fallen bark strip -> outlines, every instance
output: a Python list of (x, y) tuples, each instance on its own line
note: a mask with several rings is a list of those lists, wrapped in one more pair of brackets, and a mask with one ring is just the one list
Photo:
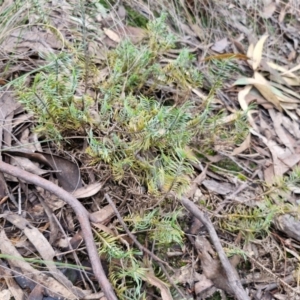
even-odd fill
[(214, 227), (209, 218), (205, 216), (205, 214), (191, 201), (185, 197), (182, 197), (178, 199), (186, 208), (191, 213), (204, 224), (209, 234), (211, 240), (217, 252), (224, 270), (227, 276), (229, 285), (234, 293), (236, 298), (239, 300), (251, 300), (247, 294), (243, 288), (239, 278), (237, 276), (233, 269), (233, 267), (229, 261), (223, 249)]
[(10, 165), (0, 160), (0, 171), (9, 175), (14, 176), (28, 183), (34, 184), (54, 194), (61, 199), (71, 206), (75, 212), (81, 227), (83, 234), (84, 239), (91, 264), (92, 264), (93, 272), (105, 295), (108, 300), (118, 300), (111, 285), (107, 278), (103, 269), (97, 249), (94, 242), (94, 238), (92, 232), (89, 220), (89, 214), (82, 204), (74, 197), (72, 195), (55, 184), (43, 178), (28, 172), (16, 167)]

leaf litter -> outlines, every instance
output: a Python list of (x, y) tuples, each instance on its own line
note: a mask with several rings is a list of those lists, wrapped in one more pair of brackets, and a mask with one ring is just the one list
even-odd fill
[[(230, 135), (225, 141), (213, 135), (213, 148), (208, 152), (200, 151), (205, 160), (194, 168), (200, 173), (189, 179), (191, 188), (187, 193), (213, 220), (220, 239), (228, 254), (237, 252), (243, 260), (232, 268), (248, 273), (242, 281), (252, 299), (266, 299), (272, 297), (279, 299), (300, 299), (296, 278), (297, 274), (299, 230), (298, 211), (298, 197), (300, 149), (299, 144), (299, 36), (299, 11), (293, 1), (282, 3), (271, 1), (254, 2), (238, 1), (229, 5), (224, 1), (213, 1), (207, 6), (200, 4), (196, 8), (194, 1), (181, 1), (182, 12), (179, 18), (172, 2), (164, 5), (159, 1), (146, 7), (142, 2), (136, 8), (143, 16), (168, 8), (170, 16), (167, 25), (177, 24), (182, 31), (177, 34), (189, 35), (186, 46), (196, 46), (200, 72), (204, 72), (208, 82), (204, 88), (191, 88), (199, 104), (210, 98), (215, 113), (224, 109), (225, 115), (214, 124), (230, 127), (237, 119), (238, 104), (244, 112), (249, 124), (249, 132), (238, 142), (232, 142)], [(0, 176), (1, 216), (3, 225), (1, 229), (1, 268), (6, 287), (3, 291), (3, 300), (9, 292), (17, 299), (29, 295), (60, 296), (70, 299), (83, 298), (97, 292), (96, 281), (91, 274), (87, 275), (78, 264), (80, 276), (87, 276), (84, 280), (78, 279), (73, 283), (60, 272), (58, 262), (63, 256), (65, 261), (77, 262), (75, 258), (68, 254), (60, 253), (63, 248), (71, 251), (70, 242), (63, 247), (58, 246), (61, 241), (75, 239), (77, 222), (73, 212), (65, 208), (65, 203), (44, 190), (25, 183), (5, 174)], [(98, 170), (90, 167), (89, 160), (82, 151), (86, 146), (83, 141), (66, 144), (62, 147), (35, 137), (31, 131), (34, 123), (31, 115), (21, 107), (11, 89), (4, 86), (1, 92), (0, 104), (1, 124), (0, 128), (2, 160), (55, 182), (84, 202), (90, 213), (90, 219), (98, 230), (123, 241), (128, 250), (133, 246), (125, 240), (130, 239), (119, 227), (113, 210), (104, 200), (104, 195), (108, 190), (120, 201), (118, 208), (124, 218), (129, 213), (138, 211), (143, 215), (156, 201), (142, 189), (137, 190), (135, 179), (129, 178), (120, 185), (111, 179), (111, 173), (105, 164), (100, 163)], [(73, 51), (72, 40), (85, 38), (86, 33), (75, 28), (82, 25), (83, 19), (73, 14), (79, 8), (77, 1), (68, 1), (52, 7), (40, 0), (40, 5), (47, 14), (29, 15), (29, 25), (22, 25), (22, 18), (27, 14), (27, 7), (20, 8), (7, 24), (9, 30), (1, 32), (0, 38), (2, 43), (1, 78), (5, 83), (12, 82), (21, 76), (39, 68), (43, 70), (46, 66), (45, 57), (54, 53), (58, 55), (67, 49)], [(208, 299), (218, 288), (229, 294), (233, 293), (215, 252), (207, 239), (207, 234), (201, 225), (194, 234), (195, 239), (185, 244), (189, 251), (184, 254), (187, 272), (186, 278), (173, 276), (173, 281), (181, 282), (180, 289), (187, 299)], [(105, 81), (111, 72), (102, 65), (108, 51), (116, 46), (127, 36), (135, 43), (140, 43), (147, 35), (146, 29), (128, 25), (125, 21), (131, 16), (121, 3), (106, 9), (100, 4), (94, 14), (85, 19), (84, 25), (90, 36), (88, 47), (91, 56), (99, 65), (98, 81)], [(232, 68), (230, 76), (224, 79), (223, 86), (211, 100), (209, 95), (211, 75), (202, 60), (209, 62), (233, 60), (241, 71)], [(157, 288), (155, 292), (163, 299), (172, 299), (168, 280), (160, 278), (148, 264), (148, 270), (140, 276), (148, 284)], [(45, 264), (51, 277), (36, 264), (21, 257), (20, 252), (29, 246), (37, 262)], [(272, 210), (276, 210), (270, 219), (269, 236), (260, 235), (248, 240), (251, 231), (265, 230), (264, 223), (270, 218)], [(161, 93), (171, 96), (182, 93), (175, 86), (157, 86)], [(8, 282), (7, 274), (28, 279), (27, 288), (19, 289), (13, 278)], [(251, 218), (263, 216), (262, 223), (247, 222), (242, 217), (247, 209), (252, 211)], [(4, 1), (0, 9), (1, 14), (12, 8), (12, 1)], [(211, 16), (211, 22), (205, 30), (200, 25), (207, 15)], [(48, 20), (50, 25), (34, 24), (37, 16)], [(245, 227), (243, 232), (234, 228), (235, 217)], [(192, 151), (201, 149), (202, 144), (196, 139), (191, 146)], [(189, 215), (186, 211), (183, 218), (186, 229), (190, 227)], [(20, 231), (29, 245), (19, 243), (17, 249), (14, 245), (20, 240)], [(83, 250), (78, 250), (78, 262), (86, 261)], [(243, 49), (247, 49), (247, 60), (240, 55)], [(194, 25), (191, 16), (191, 10), (199, 23)], [(246, 269), (246, 260), (251, 264), (252, 271)], [(267, 34), (270, 23), (275, 32)], [(133, 5), (132, 1), (124, 1), (128, 7)], [(232, 39), (238, 35), (242, 36), (239, 41)], [(204, 52), (199, 44), (208, 46)], [(171, 268), (184, 271), (176, 265)], [(193, 250), (197, 252), (196, 259), (192, 254)], [(289, 258), (284, 258), (283, 254), (289, 253)], [(153, 83), (149, 82), (149, 89), (153, 88)], [(95, 116), (98, 109), (93, 108)], [(90, 88), (90, 94), (96, 93)], [(293, 275), (289, 280), (286, 275)], [(85, 89), (80, 87), (78, 93)]]

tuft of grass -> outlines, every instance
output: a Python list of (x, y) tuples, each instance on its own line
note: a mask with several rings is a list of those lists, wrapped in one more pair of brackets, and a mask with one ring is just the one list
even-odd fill
[[(224, 116), (220, 113), (212, 118), (210, 101), (226, 79), (223, 73), (227, 65), (223, 63), (219, 73), (215, 67), (211, 73), (211, 79), (214, 83), (208, 99), (200, 107), (190, 99), (191, 90), (202, 87), (204, 79), (196, 64), (196, 57), (186, 49), (181, 49), (177, 57), (170, 59), (169, 52), (179, 46), (176, 36), (170, 32), (166, 23), (166, 15), (145, 24), (148, 36), (139, 44), (134, 44), (129, 40), (125, 39), (114, 49), (107, 52), (105, 63), (99, 68), (85, 52), (85, 47), (70, 48), (70, 53), (52, 54), (45, 57), (46, 65), (33, 73), (31, 77), (23, 76), (14, 81), (14, 87), (19, 100), (27, 110), (33, 112), (36, 119), (36, 131), (42, 136), (60, 143), (69, 135), (84, 135), (88, 141), (86, 153), (92, 166), (102, 162), (109, 166), (115, 182), (124, 183), (129, 178), (134, 178), (137, 185), (146, 185), (148, 194), (159, 196), (172, 191), (181, 196), (188, 188), (194, 171), (192, 164), (199, 162), (189, 147), (194, 139), (200, 136), (204, 137), (202, 144), (212, 151), (214, 141), (210, 138), (225, 132), (223, 139), (231, 143), (240, 141), (234, 139), (246, 131), (244, 123), (238, 124), (234, 131), (225, 131), (224, 126), (217, 121)], [(101, 245), (100, 252), (108, 258), (111, 263), (110, 279), (121, 299), (143, 299), (142, 288), (145, 274), (148, 270), (140, 258), (141, 254), (130, 247), (124, 247), (115, 237), (102, 233), (95, 233), (95, 237)], [(174, 243), (183, 245), (183, 233), (177, 220), (181, 211), (161, 214), (158, 209), (140, 216), (130, 216), (126, 219), (133, 231), (146, 230), (150, 239), (159, 251)], [(103, 70), (109, 70), (106, 79), (100, 79)], [(87, 92), (89, 87), (97, 96), (91, 97)], [(164, 91), (165, 86), (173, 92)]]
[[(146, 299), (146, 294), (142, 292), (142, 287), (146, 277), (147, 272), (152, 271), (152, 267), (146, 262), (142, 260), (142, 253), (127, 245), (127, 247), (120, 243), (119, 237), (115, 237), (103, 232), (95, 232), (96, 241), (101, 244), (99, 252), (101, 255), (105, 255), (109, 262), (109, 277), (115, 289), (119, 299)], [(148, 236), (149, 238), (148, 242), (152, 242), (156, 249), (159, 253), (168, 247), (173, 244), (183, 244), (183, 232), (178, 224), (177, 219), (181, 213), (181, 211), (170, 212), (162, 216), (157, 208), (149, 213), (144, 214), (143, 216), (137, 215), (131, 215), (124, 219), (135, 232), (149, 232)], [(159, 267), (154, 265), (153, 274), (168, 286), (166, 277)]]
[(256, 239), (261, 239), (265, 237), (269, 234), (271, 226), (275, 216), (285, 211), (284, 205), (280, 206), (278, 204), (274, 204), (270, 199), (266, 198), (254, 207), (249, 207), (242, 205), (238, 205), (231, 207), (230, 212), (228, 212), (225, 219), (220, 220), (219, 224), (221, 228), (229, 231), (235, 233), (240, 233), (244, 239), (246, 244), (247, 243)]
[(136, 214), (126, 218), (126, 221), (131, 223), (134, 231), (149, 231), (148, 239), (153, 242), (160, 247), (165, 247), (169, 246), (173, 243), (183, 246), (183, 237), (184, 233), (181, 229), (177, 219), (182, 214), (181, 210), (175, 211), (169, 213), (161, 214), (159, 209), (155, 209), (150, 212), (141, 216)]
[[(152, 194), (164, 193), (172, 190), (181, 195), (187, 188), (189, 183), (189, 176), (194, 172), (190, 162), (195, 162), (196, 158), (186, 148), (198, 130), (197, 126), (200, 122), (202, 117), (193, 115), (194, 106), (189, 100), (180, 104), (168, 105), (155, 99), (155, 88), (156, 84), (173, 86), (178, 89), (188, 91), (192, 87), (199, 87), (202, 83), (202, 75), (193, 65), (194, 57), (184, 48), (175, 60), (171, 60), (166, 64), (161, 64), (160, 60), (162, 56), (175, 46), (175, 37), (168, 30), (164, 22), (164, 16), (148, 24), (148, 40), (146, 44), (134, 45), (128, 39), (121, 43), (116, 49), (109, 52), (107, 58), (107, 67), (111, 72), (106, 80), (96, 84), (94, 88), (98, 91), (100, 100), (96, 100), (85, 94), (76, 95), (76, 91), (81, 87), (81, 82), (85, 80), (85, 63), (75, 58), (82, 57), (78, 54), (74, 56), (63, 54), (58, 57), (52, 55), (47, 58), (48, 66), (34, 76), (31, 85), (27, 86), (26, 77), (21, 78), (14, 84), (19, 99), (24, 106), (36, 116), (37, 124), (36, 131), (50, 139), (60, 141), (68, 134), (74, 133), (88, 136), (89, 142), (87, 152), (92, 158), (94, 164), (103, 161), (111, 166), (112, 173), (116, 181), (122, 181), (128, 173), (133, 173), (138, 180), (148, 188), (148, 192)], [(91, 70), (96, 70), (88, 75), (90, 79), (97, 75), (97, 70), (92, 65)]]

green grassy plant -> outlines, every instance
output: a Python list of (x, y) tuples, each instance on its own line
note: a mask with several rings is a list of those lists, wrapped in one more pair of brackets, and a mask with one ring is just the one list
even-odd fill
[[(27, 110), (33, 113), (36, 119), (36, 130), (42, 137), (63, 143), (66, 137), (74, 135), (86, 136), (88, 143), (86, 153), (92, 166), (102, 162), (109, 166), (115, 181), (124, 183), (130, 177), (135, 179), (136, 184), (146, 186), (148, 194), (160, 196), (172, 191), (181, 196), (188, 188), (194, 171), (192, 164), (199, 162), (189, 147), (195, 138), (202, 135), (204, 144), (211, 150), (213, 143), (211, 136), (217, 136), (225, 126), (217, 124), (222, 115), (211, 118), (210, 101), (203, 102), (200, 107), (188, 99), (192, 89), (201, 88), (203, 81), (203, 76), (195, 64), (196, 59), (186, 48), (180, 51), (176, 58), (168, 59), (169, 51), (180, 46), (174, 34), (170, 33), (165, 22), (166, 15), (147, 24), (147, 36), (140, 44), (134, 44), (127, 38), (114, 49), (107, 52), (106, 60), (101, 67), (93, 62), (93, 57), (88, 57), (84, 47), (70, 47), (70, 53), (52, 54), (45, 58), (46, 64), (29, 77), (23, 76), (14, 81), (14, 87), (18, 98)], [(142, 287), (148, 266), (142, 260), (138, 251), (120, 244), (116, 238), (103, 233), (95, 233), (95, 238), (101, 245), (100, 252), (107, 257), (111, 264), (110, 279), (121, 299), (143, 299)], [(130, 228), (137, 232), (145, 230), (150, 240), (155, 246), (158, 252), (172, 244), (183, 245), (183, 233), (177, 221), (180, 211), (162, 213), (157, 209), (141, 216), (133, 215), (126, 218)], [(211, 73), (215, 83), (209, 95), (210, 100), (226, 78), (215, 71)], [(236, 135), (246, 132), (243, 122), (237, 134), (228, 131), (224, 137), (234, 144)], [(173, 94), (163, 97), (158, 95), (157, 87), (170, 87)], [(105, 80), (98, 80), (99, 75), (103, 69), (108, 69), (108, 74)], [(93, 98), (86, 92), (91, 88), (98, 96)], [(236, 224), (233, 219), (232, 224), (224, 224), (228, 230)], [(176, 90), (188, 96), (177, 98)]]
[(159, 246), (165, 247), (175, 243), (179, 245), (183, 245), (183, 232), (180, 227), (177, 220), (181, 213), (180, 210), (167, 213), (163, 215), (159, 212), (159, 209), (155, 209), (150, 212), (142, 216), (140, 215), (134, 215), (126, 219), (126, 220), (131, 222), (135, 231), (146, 230), (150, 232), (148, 236), (150, 241), (155, 242)]
[[(155, 194), (172, 190), (181, 195), (189, 184), (188, 176), (194, 172), (189, 162), (197, 160), (186, 148), (198, 130), (197, 126), (201, 119), (201, 115), (196, 117), (193, 113), (194, 107), (191, 102), (187, 101), (179, 105), (165, 105), (159, 102), (151, 94), (147, 96), (143, 95), (146, 83), (151, 81), (150, 90), (155, 88), (155, 84), (175, 85), (182, 90), (188, 90), (192, 87), (200, 87), (202, 80), (202, 75), (193, 66), (193, 58), (184, 48), (176, 59), (163, 66), (159, 61), (162, 55), (175, 46), (175, 37), (167, 31), (163, 17), (148, 24), (149, 37), (147, 42), (137, 46), (126, 40), (115, 49), (108, 53), (107, 61), (110, 74), (107, 80), (94, 87), (100, 92), (101, 100), (96, 101), (86, 95), (76, 96), (75, 92), (84, 78), (84, 64), (68, 55), (62, 55), (58, 57), (49, 57), (49, 66), (35, 75), (32, 84), (28, 87), (25, 78), (18, 80), (15, 85), (19, 99), (28, 110), (33, 112), (37, 119), (37, 132), (55, 140), (62, 140), (64, 136), (74, 132), (88, 135), (89, 141), (89, 147), (86, 152), (93, 158), (94, 163), (103, 161), (111, 165), (112, 172), (116, 181), (122, 181), (126, 173), (133, 172), (140, 182), (147, 186), (149, 192)], [(98, 111), (98, 117), (94, 120), (91, 114), (91, 110)], [(111, 132), (104, 136), (98, 132)]]
[[(118, 295), (119, 299), (143, 299), (147, 296), (142, 292), (142, 286), (145, 280), (146, 275), (152, 268), (147, 261), (143, 261), (141, 253), (128, 245), (120, 243), (120, 238), (112, 236), (103, 232), (95, 232), (96, 241), (100, 243), (99, 253), (108, 259), (110, 268), (109, 273), (110, 279)], [(177, 220), (181, 213), (181, 210), (162, 215), (158, 208), (152, 211), (143, 215), (134, 214), (124, 219), (135, 234), (141, 231), (144, 237), (144, 232), (148, 232), (148, 241), (153, 243), (157, 252), (162, 252), (173, 244), (183, 245), (183, 232), (180, 227)], [(154, 266), (154, 271), (155, 276), (164, 282), (168, 282), (159, 266)]]

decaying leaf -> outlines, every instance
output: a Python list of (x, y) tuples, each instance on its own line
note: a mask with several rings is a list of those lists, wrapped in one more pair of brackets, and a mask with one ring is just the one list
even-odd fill
[(215, 43), (211, 48), (213, 50), (217, 52), (222, 53), (228, 46), (229, 45), (228, 40), (227, 38), (224, 38), (220, 40)]
[[(12, 271), (8, 269), (7, 264), (5, 264), (1, 259), (0, 264), (0, 276), (4, 279), (6, 284), (8, 288), (8, 290), (4, 290), (0, 292), (0, 299), (3, 300), (10, 300), (13, 296), (14, 300), (22, 300), (25, 298), (25, 294), (23, 289), (19, 286), (14, 278), (15, 276)], [(8, 298), (4, 298), (8, 296), (10, 297)]]
[(222, 182), (222, 184), (214, 180), (204, 180), (202, 183), (206, 188), (212, 192), (214, 192), (221, 195), (225, 195), (230, 193), (233, 192), (234, 188), (235, 187), (231, 184), (226, 182)]
[(263, 48), (265, 42), (268, 37), (268, 35), (263, 35), (254, 47), (252, 56), (249, 56), (252, 58), (253, 64), (252, 62), (252, 67), (254, 71), (257, 70), (257, 69), (260, 64), (262, 58)]
[(162, 281), (158, 278), (152, 273), (151, 272), (147, 272), (144, 276), (144, 279), (152, 285), (158, 288), (159, 289), (161, 294), (162, 300), (172, 300), (173, 298), (168, 287), (165, 282)]
[[(255, 72), (255, 74), (256, 78), (242, 78), (236, 81), (235, 84), (238, 85), (253, 85), (262, 95), (265, 99), (271, 103), (280, 111), (282, 111), (281, 105), (279, 100), (277, 96), (272, 89), (272, 86), (268, 84), (268, 83), (259, 73)], [(246, 107), (244, 104), (243, 102), (244, 107)]]
[(0, 247), (1, 253), (8, 256), (7, 260), (11, 267), (18, 268), (22, 271), (22, 275), (32, 279), (35, 283), (40, 284), (47, 289), (47, 294), (55, 296), (64, 297), (68, 299), (77, 299), (77, 296), (75, 295), (67, 288), (56, 280), (32, 267), (29, 263), (25, 261), (7, 237), (4, 231), (5, 230), (1, 230), (0, 235), (1, 240)]
[(269, 149), (272, 155), (274, 172), (274, 178), (268, 178), (270, 179), (272, 183), (275, 178), (276, 177), (280, 178), (291, 168), (300, 161), (300, 155), (296, 154), (292, 154), (290, 150), (287, 148), (280, 147), (275, 141), (271, 140), (269, 140), (264, 136), (256, 132), (252, 129), (250, 129), (251, 133), (260, 137), (260, 138), (265, 144)]
[(95, 183), (87, 185), (87, 186), (76, 189), (73, 193), (73, 196), (78, 199), (85, 198), (87, 198), (93, 196), (98, 193), (101, 189), (103, 185), (103, 183), (99, 182), (100, 183)]
[(106, 28), (103, 29), (103, 30), (106, 35), (112, 40), (117, 43), (119, 43), (121, 40), (118, 34), (110, 29)]
[[(211, 280), (216, 287), (221, 289), (225, 291), (230, 294), (234, 294), (230, 286), (226, 275), (222, 267), (220, 262), (214, 257), (215, 253), (211, 246), (209, 242), (205, 237), (201, 236), (197, 236), (195, 243), (195, 247), (199, 250), (199, 256), (201, 260), (201, 264), (203, 271), (203, 273), (207, 279)], [(233, 266), (233, 269), (236, 273), (238, 279), (238, 274)]]
[[(13, 295), (12, 294), (9, 289), (5, 289), (1, 291), (0, 292), (0, 299), (5, 300), (10, 300)], [(17, 300), (21, 300), (23, 298), (16, 298), (18, 299), (14, 298)]]
[(47, 267), (51, 273), (51, 275), (71, 291), (75, 295), (79, 295), (84, 296), (84, 293), (80, 289), (73, 287), (72, 283), (57, 269), (55, 263), (54, 265), (53, 259), (55, 255), (55, 251), (41, 232), (36, 228), (30, 224), (27, 220), (16, 214), (8, 213), (5, 217), (9, 222), (13, 224), (24, 232), (24, 233), (39, 253), (42, 258), (44, 263)]
[(244, 142), (238, 147), (233, 150), (232, 155), (237, 155), (243, 152), (250, 147), (251, 141), (251, 136), (252, 135), (248, 134)]
[(213, 282), (204, 275), (201, 275), (201, 276), (195, 284), (195, 294), (198, 295), (199, 295), (204, 292), (208, 289), (212, 287), (213, 286)]
[(110, 219), (115, 215), (115, 213), (111, 205), (108, 205), (98, 211), (90, 214), (90, 220), (95, 223), (104, 223)]
[(300, 241), (300, 224), (299, 220), (290, 214), (285, 214), (277, 217), (276, 218), (274, 221), (274, 225), (275, 225), (277, 229), (283, 232), (288, 236), (298, 241)]
[(262, 14), (262, 17), (267, 18), (265, 19), (271, 18), (276, 9), (276, 3), (272, 2), (270, 3), (264, 7)]

